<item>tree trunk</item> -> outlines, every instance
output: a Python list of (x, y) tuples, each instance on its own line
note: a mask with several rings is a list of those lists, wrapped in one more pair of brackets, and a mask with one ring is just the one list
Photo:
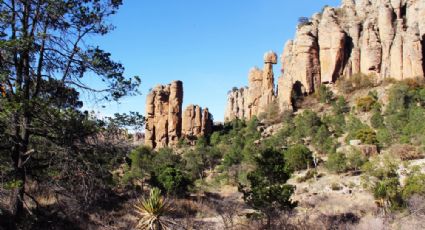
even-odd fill
[(18, 223), (20, 223), (22, 217), (24, 213), (24, 209), (23, 205), (25, 190), (25, 182), (26, 180), (24, 168), (22, 166), (23, 162), (22, 161), (22, 156), (19, 151), (18, 153), (13, 153), (17, 155), (17, 161), (16, 163), (17, 167), (15, 167), (15, 178), (16, 186), (11, 193), (10, 202), (9, 207), (10, 205), (10, 211), (13, 218), (13, 222)]

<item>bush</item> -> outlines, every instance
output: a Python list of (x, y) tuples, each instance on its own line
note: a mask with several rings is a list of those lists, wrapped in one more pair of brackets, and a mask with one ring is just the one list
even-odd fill
[(356, 117), (352, 115), (349, 115), (346, 124), (346, 129), (348, 132), (348, 134), (346, 138), (346, 141), (349, 142), (350, 140), (357, 139), (357, 135), (359, 130), (365, 129), (369, 129), (371, 128), (367, 125), (363, 123)]
[(352, 151), (348, 154), (347, 155), (347, 160), (348, 168), (351, 170), (360, 170), (361, 168), (367, 161), (366, 157), (362, 155), (360, 151), (357, 150), (352, 148)]
[(409, 174), (405, 180), (405, 185), (403, 189), (403, 198), (407, 200), (408, 199), (415, 195), (424, 196), (425, 196), (425, 174), (420, 171), (420, 168), (413, 168), (411, 173)]
[(313, 178), (318, 176), (318, 173), (316, 169), (312, 169), (308, 170), (304, 176), (297, 178), (297, 182), (300, 183), (306, 182), (307, 181)]
[(338, 152), (334, 152), (334, 153), (329, 154), (327, 162), (326, 161), (325, 166), (329, 171), (337, 173), (341, 173), (346, 172), (348, 168), (347, 164), (347, 160), (346, 156), (342, 153)]
[(308, 148), (303, 145), (297, 145), (291, 146), (288, 150), (284, 152), (284, 156), (286, 163), (286, 165), (288, 172), (292, 172), (306, 169), (310, 166), (311, 166), (313, 162), (313, 158), (312, 153)]
[(352, 93), (353, 91), (361, 89), (366, 88), (374, 87), (376, 84), (376, 76), (372, 75), (367, 75), (360, 73), (356, 74), (352, 75), (354, 76), (341, 78), (336, 82), (336, 84), (340, 91), (346, 94)]
[(191, 181), (188, 178), (181, 170), (171, 167), (167, 167), (160, 173), (157, 179), (161, 186), (167, 193), (167, 194), (178, 195), (180, 196), (186, 194), (188, 190), (188, 186), (191, 185)]
[(312, 137), (322, 123), (320, 118), (316, 113), (311, 110), (306, 110), (301, 114), (296, 116), (294, 120), (294, 123), (296, 127), (296, 130), (294, 130), (294, 135), (295, 133), (296, 138), (311, 137)]
[(415, 147), (416, 146), (405, 144), (395, 144), (397, 145), (393, 145), (390, 149), (390, 153), (394, 156), (398, 158), (403, 161), (419, 159), (422, 159), (424, 156), (424, 154)]
[(333, 104), (333, 112), (337, 115), (346, 113), (350, 111), (350, 109), (347, 102), (343, 96), (339, 96), (335, 102)]
[(129, 170), (125, 172), (122, 181), (125, 184), (132, 182), (131, 183), (135, 180), (143, 180), (144, 178), (148, 173), (151, 169), (152, 150), (148, 147), (144, 146), (141, 146), (131, 151), (128, 157), (129, 157), (130, 161), (131, 161), (130, 165)]
[(356, 132), (356, 139), (357, 139), (361, 140), (363, 144), (376, 144), (378, 143), (375, 131), (369, 128), (365, 129), (361, 129)]
[(384, 122), (384, 117), (382, 115), (380, 110), (378, 109), (374, 109), (373, 114), (370, 121), (371, 121), (371, 126), (376, 129), (383, 128), (385, 127)]
[(386, 213), (389, 210), (396, 210), (402, 208), (404, 204), (402, 198), (402, 190), (401, 186), (399, 182), (399, 176), (397, 172), (399, 168), (399, 162), (390, 155), (386, 154), (384, 155), (380, 155), (373, 158), (370, 161), (363, 165), (362, 170), (364, 171), (363, 178), (362, 177), (365, 187), (368, 188), (373, 193), (375, 198)]
[(286, 163), (282, 153), (272, 149), (268, 149), (261, 152), (260, 156), (256, 158), (256, 169), (248, 174), (247, 178), (250, 183), (250, 187), (248, 188), (242, 185), (239, 186), (239, 191), (243, 193), (245, 203), (252, 208), (261, 212), (267, 219), (267, 229), (272, 229), (271, 220), (277, 216), (282, 211), (289, 211), (296, 207), (297, 203), (292, 201), (291, 197), (294, 192), (295, 187), (286, 183), (290, 177), (290, 173), (286, 169)]
[(334, 191), (339, 191), (343, 189), (343, 188), (340, 184), (335, 182), (336, 183), (332, 183), (331, 185), (331, 189)]
[(359, 111), (363, 112), (367, 112), (371, 111), (374, 106), (377, 102), (374, 97), (368, 96), (364, 96), (366, 97), (361, 97), (356, 99), (356, 106)]
[(316, 97), (317, 95), (318, 99), (321, 103), (325, 103), (328, 104), (332, 102), (333, 97), (333, 93), (327, 86), (322, 84), (319, 88), (317, 92), (316, 93)]
[(265, 112), (259, 115), (258, 119), (265, 123), (267, 125), (271, 125), (276, 124), (282, 122), (282, 114), (281, 114), (279, 106), (276, 100), (274, 100), (268, 105), (267, 106)]
[(313, 144), (316, 149), (322, 154), (326, 154), (330, 152), (334, 152), (336, 149), (336, 145), (331, 133), (325, 125), (322, 125), (317, 131), (313, 138)]

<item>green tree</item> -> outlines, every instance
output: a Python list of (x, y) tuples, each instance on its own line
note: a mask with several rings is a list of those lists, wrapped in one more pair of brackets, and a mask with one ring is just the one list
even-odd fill
[(345, 155), (345, 154), (339, 152), (335, 152), (330, 154), (329, 154), (327, 162), (325, 164), (326, 168), (331, 171), (333, 172), (340, 173), (346, 172), (348, 168), (347, 163), (347, 158)]
[(188, 189), (188, 188), (191, 184), (190, 180), (185, 173), (180, 170), (173, 167), (167, 167), (159, 174), (157, 179), (161, 186), (167, 193), (167, 194), (181, 196), (187, 193)]
[(398, 209), (403, 207), (402, 192), (402, 188), (399, 182), (399, 176), (397, 172), (399, 168), (399, 162), (388, 154), (384, 154), (376, 157), (372, 159), (363, 166), (362, 169), (364, 171), (363, 180), (366, 187), (372, 191), (377, 202), (383, 210), (385, 214), (390, 210)]
[[(106, 21), (109, 16), (115, 14), (122, 2), (121, 0), (54, 1), (50, 0), (27, 0), (21, 1), (3, 0), (0, 6), (0, 79), (2, 91), (0, 116), (5, 126), (1, 137), (10, 141), (3, 142), (3, 154), (9, 154), (12, 168), (10, 179), (22, 182), (12, 190), (13, 195), (10, 204), (12, 214), (16, 217), (22, 217), (25, 186), (28, 177), (37, 173), (35, 169), (46, 168), (43, 159), (50, 158), (50, 166), (59, 155), (68, 157), (56, 162), (70, 165), (57, 167), (47, 167), (51, 171), (67, 170), (76, 172), (93, 170), (96, 166), (92, 158), (88, 158), (87, 150), (81, 147), (88, 137), (97, 132), (99, 125), (96, 120), (78, 110), (83, 104), (78, 99), (79, 94), (77, 90), (94, 93), (109, 100), (117, 100), (124, 96), (134, 94), (140, 82), (139, 77), (129, 78), (124, 77), (124, 67), (111, 59), (111, 54), (90, 43), (95, 35), (105, 35), (114, 28)], [(93, 77), (98, 76), (103, 83), (97, 88), (84, 83), (87, 76)], [(58, 178), (67, 178), (70, 183), (71, 179), (63, 175)], [(51, 152), (58, 152), (53, 158)], [(75, 175), (67, 175), (76, 180)], [(52, 179), (42, 178), (45, 182)], [(56, 146), (49, 150), (48, 146)], [(90, 149), (91, 154), (96, 150)]]
[(301, 115), (297, 115), (294, 120), (294, 123), (296, 127), (295, 133), (294, 134), (299, 138), (312, 136), (315, 133), (322, 123), (320, 118), (316, 113), (311, 110), (305, 110)]
[(150, 167), (152, 167), (151, 163), (152, 161), (152, 151), (149, 147), (143, 146), (142, 146), (135, 149), (130, 152), (128, 157), (129, 157), (131, 161), (129, 170), (125, 173), (122, 180), (125, 183), (133, 182), (134, 180), (138, 181), (142, 181), (142, 185), (144, 180), (144, 179), (148, 174), (150, 171)]
[(287, 148), (289, 149), (284, 152), (284, 157), (286, 165), (288, 172), (292, 172), (306, 169), (313, 164), (313, 158), (312, 153), (307, 147), (303, 145), (298, 144)]
[(336, 114), (342, 114), (346, 113), (350, 111), (348, 104), (343, 96), (338, 96), (338, 97), (334, 103), (333, 104), (333, 112)]
[(247, 177), (250, 184), (250, 189), (240, 185), (239, 190), (243, 193), (245, 202), (251, 207), (259, 211), (266, 216), (267, 222), (266, 228), (271, 230), (272, 219), (278, 215), (280, 211), (291, 210), (296, 206), (295, 202), (291, 201), (291, 197), (295, 189), (294, 186), (286, 184), (286, 183), (290, 176), (286, 169), (286, 163), (282, 153), (271, 149), (268, 149), (261, 152), (260, 156), (256, 158), (256, 163), (257, 169), (249, 173)]
[(327, 86), (322, 84), (319, 88), (317, 92), (317, 96), (320, 102), (323, 103), (330, 104), (332, 102), (334, 94), (333, 93)]

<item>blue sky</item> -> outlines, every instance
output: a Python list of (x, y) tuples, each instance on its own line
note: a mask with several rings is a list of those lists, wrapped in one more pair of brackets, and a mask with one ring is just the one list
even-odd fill
[[(112, 53), (114, 59), (124, 64), (128, 76), (138, 75), (142, 78), (141, 95), (123, 99), (120, 103), (96, 104), (86, 102), (86, 109), (100, 110), (102, 115), (110, 115), (116, 112), (138, 111), (144, 115), (145, 109), (145, 98), (148, 90), (158, 84), (164, 84), (176, 80), (182, 80), (184, 84), (184, 107), (189, 104), (198, 104), (203, 107), (208, 107), (213, 115), (216, 121), (222, 121), (226, 104), (227, 92), (234, 86), (240, 87), (247, 85), (247, 77), (249, 69), (254, 66), (263, 67), (262, 57), (265, 52), (271, 50), (281, 54), (286, 41), (293, 38), (298, 18), (304, 16), (310, 17), (314, 13), (320, 11), (324, 5), (337, 6), (341, 0), (200, 0), (125, 0), (117, 15), (113, 16), (109, 21), (117, 27), (112, 33), (94, 40), (100, 47)], [(275, 68), (275, 80), (280, 75), (280, 63)], [(100, 105), (107, 106), (101, 109)]]

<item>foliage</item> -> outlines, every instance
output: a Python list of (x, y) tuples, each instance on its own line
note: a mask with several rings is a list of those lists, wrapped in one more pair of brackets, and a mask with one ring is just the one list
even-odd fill
[(365, 128), (367, 129), (361, 129), (356, 132), (356, 139), (361, 140), (362, 143), (365, 144), (376, 144), (378, 143), (375, 131), (369, 128)]
[(364, 172), (363, 179), (365, 185), (373, 194), (379, 205), (383, 208), (384, 212), (388, 212), (390, 210), (394, 210), (399, 209), (403, 207), (402, 192), (402, 188), (399, 182), (399, 176), (397, 172), (400, 163), (389, 155), (387, 154), (378, 156), (372, 159), (367, 163), (362, 168)]
[(188, 186), (192, 185), (190, 180), (184, 172), (179, 169), (172, 167), (167, 167), (158, 175), (157, 179), (162, 188), (167, 192), (167, 194), (180, 196), (185, 195), (188, 190)]
[(333, 93), (327, 86), (322, 84), (317, 91), (316, 94), (319, 100), (319, 102), (329, 104), (332, 102), (334, 94)]
[(311, 110), (304, 110), (303, 113), (295, 117), (294, 122), (296, 129), (295, 131), (294, 129), (294, 135), (298, 138), (308, 137), (315, 133), (322, 123), (320, 118), (316, 113)]
[(328, 155), (328, 159), (325, 165), (327, 169), (333, 172), (340, 173), (346, 172), (348, 168), (347, 159), (347, 158), (345, 155), (345, 154), (339, 152), (335, 152)]
[(353, 148), (351, 148), (351, 150), (347, 155), (347, 165), (348, 169), (353, 170), (360, 170), (363, 165), (367, 162), (367, 158), (361, 154), (362, 153), (358, 150)]
[(307, 181), (318, 176), (318, 171), (315, 169), (311, 169), (309, 170), (308, 170), (304, 176), (297, 178), (297, 182), (300, 183), (306, 182)]
[(406, 200), (410, 199), (411, 197), (415, 195), (424, 196), (425, 194), (425, 174), (421, 172), (420, 168), (416, 167), (414, 167), (405, 180), (405, 184), (403, 188), (403, 198)]
[(338, 115), (343, 114), (349, 112), (350, 108), (349, 108), (348, 104), (343, 96), (338, 96), (336, 100), (333, 104), (333, 110), (334, 114)]
[(271, 125), (276, 124), (282, 121), (282, 115), (277, 101), (275, 100), (273, 101), (267, 105), (265, 112), (259, 115), (258, 119), (265, 123), (267, 125)]
[(321, 125), (320, 127), (314, 135), (313, 138), (313, 144), (319, 153), (325, 154), (333, 152), (336, 150), (336, 144), (333, 137), (332, 138), (332, 133), (331, 133), (326, 125)]
[(376, 77), (373, 75), (367, 75), (360, 73), (359, 74), (355, 74), (350, 77), (346, 77), (338, 79), (336, 83), (337, 86), (342, 93), (347, 94), (351, 93), (357, 90), (367, 88), (374, 87), (376, 84)]
[(129, 157), (131, 162), (130, 169), (126, 172), (125, 173), (122, 179), (125, 184), (129, 182), (131, 182), (135, 180), (143, 180), (148, 173), (149, 171), (147, 166), (150, 164), (152, 156), (151, 150), (150, 148), (145, 146), (142, 146), (135, 149), (130, 152)]
[(424, 87), (423, 85), (400, 83), (395, 85), (390, 89), (389, 96), (389, 103), (384, 113), (385, 117), (385, 126), (386, 132), (391, 138), (393, 142), (397, 141), (400, 143), (411, 143), (417, 145), (425, 145), (425, 124), (422, 119), (425, 115), (425, 109), (423, 105), (424, 97), (423, 98)]
[(371, 126), (376, 129), (383, 128), (385, 127), (384, 121), (384, 117), (382, 116), (381, 111), (380, 109), (374, 109), (373, 112), (373, 114), (370, 120), (371, 122)]
[(298, 26), (299, 28), (306, 25), (310, 25), (311, 23), (309, 18), (307, 17), (300, 17), (298, 20)]
[(155, 230), (166, 229), (170, 229), (170, 227), (173, 223), (165, 218), (166, 215), (172, 211), (171, 205), (165, 198), (161, 196), (160, 190), (158, 188), (154, 188), (150, 190), (150, 194), (148, 198), (144, 198), (140, 201), (134, 206), (137, 213), (139, 217), (136, 228), (138, 229)]
[(257, 169), (248, 174), (248, 179), (250, 183), (250, 188), (240, 185), (239, 189), (244, 195), (245, 202), (251, 207), (259, 211), (267, 217), (268, 227), (270, 227), (271, 220), (282, 210), (292, 210), (297, 204), (291, 201), (291, 196), (294, 191), (294, 187), (286, 183), (290, 176), (286, 169), (286, 163), (282, 153), (271, 149), (268, 149), (261, 152), (260, 156), (255, 158)]
[(289, 149), (284, 152), (284, 157), (287, 171), (292, 173), (292, 172), (306, 169), (310, 166), (312, 165), (313, 161), (312, 153), (307, 147), (303, 145), (298, 144), (287, 148)]
[(356, 106), (359, 111), (364, 112), (368, 112), (372, 110), (373, 106), (377, 103), (376, 99), (371, 96), (367, 95), (369, 96), (361, 97), (356, 99)]
[[(124, 145), (111, 146), (107, 139), (96, 138), (103, 134), (110, 132), (104, 121), (100, 121), (87, 112), (81, 112), (83, 104), (79, 99), (80, 93), (85, 92), (99, 99), (114, 101), (126, 96), (138, 94), (138, 88), (141, 79), (137, 76), (129, 78), (124, 75), (125, 67), (111, 59), (111, 54), (92, 44), (96, 37), (105, 35), (113, 29), (108, 20), (109, 16), (114, 15), (122, 3), (122, 0), (50, 1), (21, 1), (5, 0), (0, 5), (0, 81), (2, 94), (0, 100), (1, 155), (7, 155), (12, 169), (6, 177), (9, 180), (23, 181), (21, 185), (16, 187), (10, 200), (11, 212), (15, 223), (19, 223), (24, 215), (24, 194), (30, 192), (26, 189), (28, 180), (34, 180), (43, 186), (55, 187), (54, 191), (74, 198), (82, 210), (88, 208), (98, 199), (107, 197), (111, 182), (111, 171), (123, 157), (128, 147)], [(100, 80), (101, 84), (87, 84), (88, 78)], [(139, 116), (138, 124), (143, 124), (143, 119)]]
[(359, 132), (364, 132), (361, 130), (370, 130), (369, 126), (363, 123), (356, 117), (352, 115), (349, 115), (347, 119), (346, 127), (348, 134), (345, 139), (347, 142), (351, 140), (356, 139)]

